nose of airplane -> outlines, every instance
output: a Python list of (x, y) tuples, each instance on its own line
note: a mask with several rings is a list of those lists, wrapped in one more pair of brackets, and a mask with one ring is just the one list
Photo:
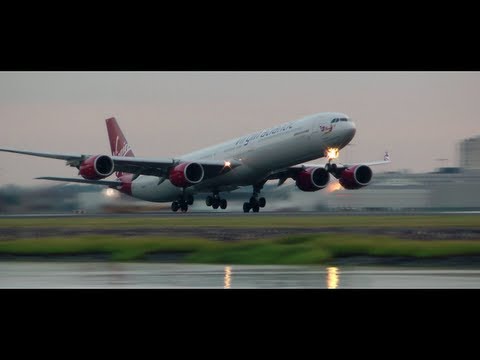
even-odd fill
[(357, 129), (354, 122), (350, 121), (346, 123), (345, 124), (342, 130), (342, 143), (341, 147), (343, 147), (350, 143), (355, 135), (357, 131)]
[(344, 134), (344, 144), (348, 144), (353, 138), (355, 135), (356, 131), (356, 127), (354, 122), (350, 121), (346, 123), (343, 134)]
[(349, 125), (349, 129), (348, 130), (351, 135), (352, 139), (354, 135), (355, 135), (356, 131), (356, 126), (354, 122), (353, 121), (349, 121), (351, 122), (348, 122)]

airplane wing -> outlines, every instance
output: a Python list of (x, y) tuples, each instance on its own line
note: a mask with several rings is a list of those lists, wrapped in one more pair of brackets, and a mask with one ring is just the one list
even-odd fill
[[(144, 175), (149, 175), (163, 177), (167, 175), (170, 168), (188, 160), (168, 158), (158, 159), (131, 157), (111, 156), (114, 163), (114, 171), (135, 174), (135, 176)], [(65, 160), (68, 166), (79, 167), (83, 161), (94, 155), (82, 154), (63, 154), (44, 152), (36, 152), (4, 148), (0, 148), (0, 151), (54, 159)], [(238, 161), (231, 161), (228, 167), (224, 161), (218, 160), (205, 160), (199, 161), (191, 160), (200, 164), (204, 167), (205, 174), (205, 178), (211, 178), (241, 165)]]
[(92, 155), (72, 154), (59, 154), (47, 152), (34, 152), (19, 150), (14, 149), (0, 148), (0, 151), (5, 152), (15, 153), (34, 156), (46, 158), (56, 159), (70, 161), (78, 160), (81, 161), (91, 156)]
[[(345, 164), (337, 163), (337, 167), (340, 168), (347, 168), (352, 167), (356, 165), (363, 165), (370, 166), (381, 165), (386, 164), (391, 162), (390, 160), (386, 161), (384, 159), (384, 161), (364, 162), (356, 164)], [(309, 163), (305, 164), (295, 166), (297, 167), (302, 167), (300, 168), (309, 167), (324, 167), (327, 165), (325, 164), (316, 164)]]
[[(299, 172), (306, 168), (311, 167), (326, 167), (327, 164), (316, 164), (309, 163), (297, 165), (287, 168), (276, 171), (269, 175), (266, 180), (279, 180), (278, 186), (280, 186), (289, 178), (295, 179)], [(384, 156), (384, 160), (371, 162), (367, 162), (359, 164), (336, 164), (339, 170), (346, 169), (352, 167), (356, 165), (363, 165), (370, 166), (381, 165), (386, 164), (391, 162), (388, 152), (386, 152)]]
[[(359, 163), (360, 164), (337, 164), (338, 169), (339, 168), (348, 168), (357, 165), (363, 165), (370, 166), (381, 165), (386, 164), (391, 162), (390, 157), (388, 152), (385, 152), (384, 159), (379, 161)], [(305, 164), (299, 166), (306, 167), (324, 167), (327, 165), (325, 164), (320, 164), (322, 165), (316, 164)]]
[[(119, 157), (113, 156), (112, 159), (114, 161), (115, 171), (130, 173), (137, 175), (149, 175), (162, 177), (168, 174), (168, 170), (172, 167), (184, 162), (188, 162), (191, 160), (183, 160), (170, 158), (162, 159), (153, 159), (133, 157)], [(237, 161), (230, 161), (230, 165), (226, 166), (225, 162), (220, 160), (204, 160), (198, 161), (192, 160), (190, 161), (198, 163), (203, 166), (205, 173), (205, 178), (211, 178), (225, 171), (228, 171), (241, 165), (241, 163)]]

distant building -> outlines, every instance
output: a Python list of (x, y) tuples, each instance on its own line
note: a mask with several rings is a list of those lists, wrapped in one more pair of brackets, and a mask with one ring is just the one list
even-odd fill
[(459, 147), (460, 159), (460, 167), (467, 169), (480, 169), (480, 136), (477, 137), (466, 139), (461, 142)]

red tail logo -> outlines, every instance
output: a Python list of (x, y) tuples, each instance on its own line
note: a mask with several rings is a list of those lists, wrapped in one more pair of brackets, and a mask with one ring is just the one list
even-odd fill
[[(112, 117), (106, 120), (106, 124), (110, 143), (111, 151), (113, 156), (128, 157), (134, 157), (134, 154), (127, 141), (115, 118)], [(117, 172), (116, 175), (120, 179), (124, 174), (121, 172)]]
[(111, 151), (113, 156), (134, 157), (133, 151), (131, 149), (126, 139), (115, 118), (110, 118), (106, 120), (107, 129), (110, 143)]

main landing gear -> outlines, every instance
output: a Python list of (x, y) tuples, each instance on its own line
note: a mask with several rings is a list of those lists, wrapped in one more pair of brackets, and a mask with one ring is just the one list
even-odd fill
[(243, 209), (244, 213), (248, 213), (251, 210), (256, 213), (258, 213), (260, 209), (261, 208), (265, 207), (266, 203), (266, 199), (263, 197), (258, 198), (260, 192), (263, 187), (263, 183), (261, 186), (254, 186), (254, 190), (252, 196), (249, 201), (250, 202), (245, 202), (243, 205)]
[(180, 209), (183, 213), (188, 211), (188, 205), (193, 205), (194, 201), (194, 197), (191, 195), (186, 195), (185, 192), (183, 194), (179, 196), (178, 200), (172, 202), (172, 203), (171, 207), (172, 211), (176, 212)]
[(205, 200), (206, 205), (210, 207), (210, 206), (214, 209), (218, 209), (219, 207), (223, 210), (227, 208), (227, 200), (225, 199), (221, 199), (218, 192), (214, 192), (213, 195), (214, 196), (207, 196), (206, 201)]

